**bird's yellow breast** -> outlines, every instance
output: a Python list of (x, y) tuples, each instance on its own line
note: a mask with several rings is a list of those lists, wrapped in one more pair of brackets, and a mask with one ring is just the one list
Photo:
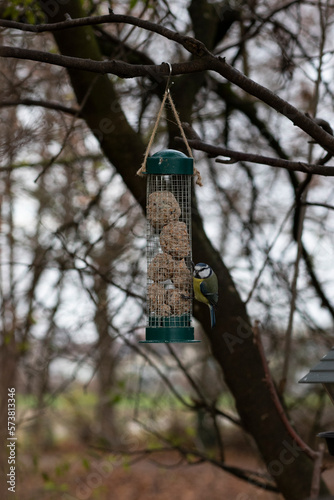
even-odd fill
[(209, 304), (209, 302), (207, 298), (203, 295), (200, 289), (200, 286), (203, 281), (203, 279), (195, 278), (194, 276), (193, 280), (193, 284), (194, 292), (196, 300), (200, 301), (206, 304)]

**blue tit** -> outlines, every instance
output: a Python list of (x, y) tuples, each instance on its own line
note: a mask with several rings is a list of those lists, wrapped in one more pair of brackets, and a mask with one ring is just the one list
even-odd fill
[(211, 327), (212, 328), (216, 325), (215, 312), (215, 307), (218, 302), (218, 280), (216, 275), (210, 266), (203, 263), (199, 263), (194, 266), (193, 275), (193, 283), (195, 298), (199, 301), (204, 303), (208, 305), (210, 309)]

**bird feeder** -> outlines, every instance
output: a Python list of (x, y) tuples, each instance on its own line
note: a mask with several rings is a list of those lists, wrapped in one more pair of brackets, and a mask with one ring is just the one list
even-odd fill
[(191, 325), (193, 288), (192, 283), (191, 215), (191, 191), (193, 171), (193, 159), (176, 150), (163, 150), (147, 159), (146, 167), (147, 185), (147, 304), (148, 312), (147, 316), (146, 339), (140, 342), (153, 343), (166, 343), (181, 342), (188, 343), (197, 342), (194, 338), (194, 329)]
[[(309, 373), (302, 378), (298, 383), (322, 383), (330, 398), (334, 405), (334, 346), (309, 372)], [(329, 453), (334, 456), (334, 431), (321, 432), (318, 436), (326, 439), (327, 444)]]

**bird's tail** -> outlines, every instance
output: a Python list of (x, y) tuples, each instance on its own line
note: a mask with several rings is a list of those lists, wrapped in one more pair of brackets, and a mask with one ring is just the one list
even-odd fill
[(212, 329), (216, 324), (216, 320), (214, 306), (211, 304), (209, 304), (210, 311), (211, 327)]

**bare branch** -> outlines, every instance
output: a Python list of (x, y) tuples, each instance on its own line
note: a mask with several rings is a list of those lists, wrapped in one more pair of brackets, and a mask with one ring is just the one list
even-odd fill
[(76, 119), (82, 111), (83, 108), (88, 98), (91, 93), (94, 86), (98, 77), (99, 76), (95, 76), (84, 97), (79, 107), (73, 117), (71, 121), (71, 125), (66, 133), (62, 143), (61, 147), (57, 153), (51, 158), (49, 162), (38, 175), (35, 180), (36, 183), (42, 175), (44, 175), (47, 170), (57, 159), (63, 151), (72, 132), (75, 124)]
[(334, 206), (329, 204), (324, 203), (312, 202), (302, 202), (301, 205), (313, 206), (320, 207), (332, 210), (334, 210)]
[(56, 102), (46, 101), (37, 99), (23, 98), (18, 100), (10, 100), (0, 101), (0, 108), (7, 107), (13, 107), (21, 105), (42, 107), (53, 110), (68, 113), (66, 114), (74, 115), (80, 117), (80, 111), (78, 108), (68, 107)]
[(296, 432), (291, 425), (287, 417), (278, 395), (268, 366), (263, 347), (260, 335), (259, 323), (257, 320), (253, 329), (254, 336), (254, 340), (258, 349), (261, 359), (262, 363), (265, 373), (265, 381), (270, 392), (273, 401), (285, 427), (288, 433), (291, 437), (298, 445), (302, 451), (308, 455), (312, 460), (316, 460), (318, 457), (318, 453), (309, 447)]
[[(99, 61), (55, 54), (45, 52), (36, 50), (5, 46), (0, 46), (0, 57), (10, 57), (38, 61), (44, 63), (56, 65), (63, 67), (103, 74), (113, 74), (122, 78), (131, 78), (143, 76), (150, 76), (153, 74), (158, 74), (162, 76), (169, 76), (169, 66), (165, 63), (158, 65), (136, 65), (117, 60), (107, 61)], [(184, 74), (193, 73), (209, 69), (209, 61), (205, 58), (204, 58), (181, 63), (176, 63), (172, 65), (172, 74)]]
[(193, 54), (201, 57), (210, 53), (203, 43), (191, 37), (182, 35), (167, 28), (161, 25), (145, 20), (136, 17), (125, 15), (109, 14), (109, 15), (71, 19), (61, 22), (46, 24), (31, 25), (31, 24), (7, 20), (0, 20), (0, 27), (5, 27), (34, 33), (51, 32), (67, 29), (80, 27), (84, 26), (111, 23), (124, 23), (133, 25), (158, 34), (168, 39), (176, 42), (182, 45), (188, 51)]
[(314, 468), (311, 487), (310, 498), (309, 500), (315, 500), (320, 497), (319, 496), (320, 485), (322, 468), (323, 468), (323, 460), (325, 449), (325, 445), (326, 444), (322, 443), (319, 446), (319, 452), (314, 464)]
[(270, 491), (277, 492), (277, 488), (274, 484), (267, 482), (267, 475), (254, 471), (242, 469), (238, 467), (228, 465), (221, 461), (211, 457), (197, 450), (188, 449), (182, 446), (173, 443), (167, 438), (157, 431), (140, 420), (135, 421), (147, 432), (155, 436), (161, 441), (170, 447), (170, 449), (178, 451), (188, 462), (191, 456), (198, 458), (202, 462), (207, 462), (257, 487)]
[[(192, 148), (206, 152), (211, 156), (214, 157), (221, 155), (234, 159), (233, 164), (237, 161), (249, 161), (247, 162), (262, 164), (289, 170), (315, 174), (325, 176), (334, 176), (334, 166), (323, 166), (316, 164), (307, 164), (303, 162), (298, 162), (248, 153), (239, 152), (220, 146), (214, 146), (199, 140), (193, 140), (189, 139), (188, 142)], [(217, 159), (216, 162), (221, 163), (233, 163), (230, 161)], [(177, 142), (184, 141), (180, 138), (176, 138)]]
[[(180, 44), (192, 54), (199, 58), (183, 63), (172, 64), (172, 75), (197, 72), (207, 70), (213, 70), (228, 80), (265, 103), (286, 117), (312, 137), (325, 149), (334, 154), (334, 138), (310, 118), (286, 101), (265, 87), (250, 79), (226, 62), (225, 58), (214, 56), (205, 46), (202, 42), (191, 37), (182, 35), (158, 24), (130, 16), (110, 14), (110, 15), (67, 20), (59, 23), (34, 25), (5, 20), (0, 20), (0, 26), (7, 27), (38, 33), (45, 31), (56, 31), (83, 26), (105, 23), (124, 23), (131, 24), (161, 35)], [(169, 75), (169, 68), (167, 64), (158, 66), (144, 65), (133, 65), (118, 61), (96, 61), (52, 54), (12, 47), (4, 46), (0, 48), (0, 56), (28, 59), (54, 64), (70, 68), (102, 73), (111, 73), (123, 78), (145, 76), (153, 72), (163, 75)]]
[(307, 116), (292, 105), (267, 88), (250, 79), (226, 62), (225, 58), (210, 56), (210, 68), (251, 95), (257, 98), (288, 118), (294, 125), (299, 127), (312, 137), (325, 149), (334, 153), (334, 138), (320, 127), (314, 120)]

